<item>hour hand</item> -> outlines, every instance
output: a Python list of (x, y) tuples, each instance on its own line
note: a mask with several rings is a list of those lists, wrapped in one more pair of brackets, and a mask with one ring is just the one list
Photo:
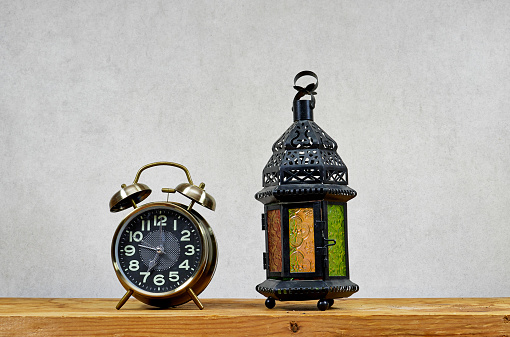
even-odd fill
[(156, 255), (153, 260), (150, 261), (149, 264), (147, 272), (149, 272), (155, 267), (159, 260), (160, 256), (160, 254), (156, 254)]
[(150, 249), (156, 251), (158, 251), (157, 247), (155, 247), (148, 243), (144, 240), (142, 238), (141, 242), (142, 243), (137, 245), (140, 247)]
[(157, 251), (158, 249), (154, 247), (141, 244), (137, 245), (142, 248), (144, 248), (152, 250)]

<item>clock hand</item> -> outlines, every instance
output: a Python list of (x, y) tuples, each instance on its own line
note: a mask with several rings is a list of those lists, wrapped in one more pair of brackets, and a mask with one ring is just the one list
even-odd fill
[(149, 262), (148, 270), (146, 271), (150, 272), (157, 264), (158, 263), (161, 256), (161, 255), (165, 254), (163, 246), (158, 246), (156, 249), (156, 254), (154, 258), (154, 259)]
[(159, 249), (153, 247), (140, 244), (138, 246), (142, 248), (144, 248), (156, 251)]
[(151, 247), (155, 249), (156, 247), (153, 246), (144, 240), (142, 238), (141, 243), (147, 246)]
[(154, 258), (154, 259), (149, 262), (149, 266), (147, 272), (150, 272), (156, 265), (159, 260), (160, 256), (159, 252), (158, 254), (157, 252)]
[(163, 227), (161, 223), (160, 224), (160, 232), (161, 242), (161, 246), (164, 246), (165, 240), (165, 233), (163, 229), (161, 228)]

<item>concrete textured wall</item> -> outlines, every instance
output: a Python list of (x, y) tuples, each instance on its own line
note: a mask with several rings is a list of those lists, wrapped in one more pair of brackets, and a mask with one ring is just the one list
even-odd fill
[[(349, 204), (349, 238), (351, 279), (361, 286), (357, 297), (432, 297), (509, 296), (510, 212), (510, 1), (147, 1), (46, 1), (0, 1), (0, 243), (0, 296), (71, 297), (121, 297), (124, 292), (114, 274), (110, 258), (111, 235), (126, 213), (109, 213), (108, 202), (123, 182), (130, 184), (140, 166), (160, 159), (186, 164), (196, 182), (204, 181), (208, 192), (217, 199), (217, 212), (201, 211), (215, 230), (220, 246), (219, 266), (203, 297), (259, 297), (254, 287), (266, 278), (260, 262), (265, 241), (259, 224), (263, 206), (252, 197), (261, 189), (262, 170), (271, 154), (271, 146), (292, 122), (293, 75), (304, 69), (315, 71), (320, 78), (314, 120), (339, 143), (339, 153), (349, 168), (349, 185), (359, 193)], [(152, 201), (164, 199), (160, 187), (174, 187), (185, 179), (181, 171), (159, 168), (144, 172), (141, 181), (153, 187)]]

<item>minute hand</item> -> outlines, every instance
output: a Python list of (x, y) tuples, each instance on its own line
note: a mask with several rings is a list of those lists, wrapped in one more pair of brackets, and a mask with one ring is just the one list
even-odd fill
[(165, 240), (165, 232), (162, 227), (163, 227), (162, 223), (160, 223), (160, 233), (161, 241), (161, 245), (164, 246)]

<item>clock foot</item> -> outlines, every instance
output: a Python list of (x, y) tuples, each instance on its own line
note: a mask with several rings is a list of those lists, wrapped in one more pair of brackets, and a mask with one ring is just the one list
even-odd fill
[(327, 299), (329, 306), (330, 307), (332, 307), (334, 303), (334, 299)]
[(118, 310), (122, 309), (121, 308), (127, 301), (133, 293), (133, 290), (129, 289), (126, 293), (121, 299), (116, 306), (116, 309)]
[(203, 311), (204, 307), (194, 292), (191, 288), (187, 288), (187, 292), (190, 296), (193, 301), (201, 311), (202, 309)]

